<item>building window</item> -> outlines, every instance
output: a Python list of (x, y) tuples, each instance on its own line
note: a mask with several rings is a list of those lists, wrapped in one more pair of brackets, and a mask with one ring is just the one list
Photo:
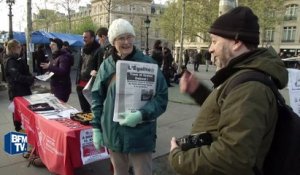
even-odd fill
[(297, 26), (292, 26), (288, 27), (284, 27), (283, 30), (282, 42), (293, 42), (295, 41), (296, 27)]
[(264, 41), (267, 42), (273, 42), (274, 40), (274, 28), (270, 29), (266, 29), (265, 34), (265, 36)]
[(284, 18), (284, 20), (296, 20), (297, 18), (297, 13), (298, 5), (296, 4), (293, 4), (286, 6), (286, 10)]
[(155, 29), (155, 37), (158, 38), (159, 36), (159, 29)]

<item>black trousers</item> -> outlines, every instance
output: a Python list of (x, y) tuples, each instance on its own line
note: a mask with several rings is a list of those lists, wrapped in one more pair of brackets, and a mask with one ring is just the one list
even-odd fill
[(14, 123), (15, 131), (17, 131), (17, 132), (21, 130), (22, 129), (21, 125), (22, 126), (21, 122), (15, 120), (14, 113), (12, 113), (13, 123)]
[(84, 87), (77, 86), (76, 89), (78, 96), (79, 101), (81, 108), (82, 112), (87, 113), (91, 112), (91, 107), (90, 105), (84, 96), (82, 92), (82, 91)]
[(198, 71), (199, 65), (198, 61), (197, 63), (196, 61), (194, 64), (194, 71)]
[(162, 71), (166, 81), (167, 85), (170, 86), (171, 85), (170, 82), (170, 72), (167, 70), (163, 71), (165, 70)]

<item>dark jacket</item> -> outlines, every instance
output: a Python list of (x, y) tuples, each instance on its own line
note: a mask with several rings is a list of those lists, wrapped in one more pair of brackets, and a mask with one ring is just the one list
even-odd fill
[[(253, 81), (247, 82), (239, 85), (230, 90), (226, 97), (224, 94), (225, 90), (230, 82), (241, 72), (248, 71), (252, 69), (260, 71), (270, 75), (279, 89), (285, 87), (288, 81), (288, 73), (282, 61), (278, 57), (276, 53), (266, 49), (259, 49), (243, 54), (231, 60), (228, 66), (218, 71), (212, 79), (215, 89), (211, 92), (202, 105), (201, 110), (192, 127), (191, 134), (207, 131), (212, 134), (213, 140), (211, 145), (200, 147), (186, 151), (182, 151), (178, 148), (174, 149), (171, 153), (169, 157), (171, 164), (178, 173), (188, 175), (241, 175), (254, 175), (253, 166), (261, 170), (265, 156), (271, 144), (277, 119), (277, 105), (275, 96), (270, 88), (259, 82)], [(201, 87), (192, 95), (200, 104), (203, 97), (199, 94), (204, 89)]]
[(14, 97), (21, 96), (31, 95), (32, 94), (31, 89), (30, 89), (34, 82), (34, 76), (32, 76), (29, 70), (29, 68), (25, 61), (17, 56), (18, 55), (10, 55), (5, 58), (4, 63), (5, 75), (8, 86), (9, 100), (13, 100)]
[(53, 60), (50, 64), (49, 68), (48, 69), (49, 72), (53, 72), (54, 74), (51, 78), (50, 84), (51, 86), (51, 92), (59, 99), (65, 102), (67, 102), (70, 94), (71, 92), (71, 79), (70, 77), (71, 67), (73, 64), (73, 60), (71, 54), (63, 50), (60, 50), (53, 54)]
[(200, 51), (199, 53), (195, 54), (194, 61), (195, 64), (197, 64), (201, 63), (202, 57), (202, 55)]
[(207, 60), (211, 60), (211, 53), (209, 51), (205, 51), (204, 56), (206, 61)]
[(171, 67), (172, 67), (173, 57), (170, 49), (168, 48), (164, 48), (163, 59), (163, 68), (162, 68), (165, 73), (166, 70), (166, 72), (170, 71)]
[(153, 49), (151, 56), (157, 63), (159, 67), (159, 69), (162, 65), (163, 61), (163, 57), (162, 48), (161, 47), (157, 49)]
[(96, 41), (94, 41), (93, 44), (84, 46), (83, 51), (83, 53), (80, 60), (78, 71), (77, 79), (76, 83), (79, 83), (80, 79), (82, 81), (88, 82), (91, 76), (90, 73), (93, 70), (99, 71), (98, 70), (103, 60), (104, 51)]
[(103, 46), (101, 44), (102, 49), (103, 48), (103, 53), (104, 51), (103, 55), (103, 59), (105, 59), (109, 57), (112, 53), (113, 48), (111, 44), (109, 43), (108, 43)]
[[(96, 78), (92, 90), (92, 110), (94, 117), (92, 124), (94, 128), (100, 128), (103, 134), (104, 144), (106, 147), (114, 151), (126, 153), (149, 152), (154, 151), (156, 142), (156, 128), (157, 124), (156, 119), (166, 110), (168, 99), (168, 89), (161, 71), (158, 69), (157, 75), (156, 94), (153, 98), (140, 109), (144, 123), (139, 124), (135, 127), (122, 126), (117, 122), (113, 122), (114, 107), (116, 92), (116, 81), (112, 77), (116, 71), (116, 61), (120, 59), (117, 59), (114, 54), (103, 61)], [(145, 55), (140, 51), (136, 50), (136, 51), (123, 60), (125, 60), (149, 63), (154, 63), (153, 59)]]

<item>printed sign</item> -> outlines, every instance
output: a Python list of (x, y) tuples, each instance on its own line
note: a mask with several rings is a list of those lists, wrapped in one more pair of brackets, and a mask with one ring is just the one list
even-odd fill
[(13, 155), (22, 153), (27, 152), (27, 135), (23, 133), (15, 132), (11, 132), (4, 135), (4, 150), (9, 154)]
[(86, 165), (86, 164), (100, 160), (108, 159), (109, 157), (107, 150), (105, 147), (101, 147), (100, 150), (98, 150), (94, 147), (93, 142), (93, 133), (92, 129), (87, 129), (85, 130), (81, 130), (80, 135), (81, 152), (81, 156), (83, 164)]

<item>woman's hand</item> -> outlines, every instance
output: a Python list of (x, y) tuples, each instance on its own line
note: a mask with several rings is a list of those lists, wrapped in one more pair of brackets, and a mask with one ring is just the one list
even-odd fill
[(50, 64), (50, 62), (46, 63), (41, 63), (40, 66), (41, 67), (44, 69), (48, 69)]

